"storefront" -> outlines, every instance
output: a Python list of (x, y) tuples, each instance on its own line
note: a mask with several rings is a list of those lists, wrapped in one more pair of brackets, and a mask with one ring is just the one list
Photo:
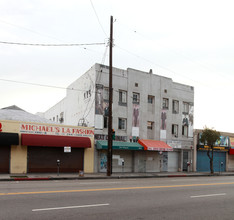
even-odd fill
[(4, 132), (0, 132), (0, 173), (10, 173), (10, 161), (11, 145), (18, 145), (19, 143), (19, 138), (18, 133), (12, 133)]
[[(135, 155), (139, 150), (139, 152), (143, 152), (144, 151), (144, 147), (137, 143), (131, 142), (123, 142), (113, 141), (112, 149), (112, 172), (134, 172), (135, 164)], [(107, 156), (108, 142), (106, 141), (97, 141), (96, 143), (96, 147), (98, 151), (98, 164), (99, 172), (106, 172), (107, 170)]]
[(146, 151), (145, 158), (145, 172), (165, 172), (172, 171), (172, 169), (177, 169), (178, 171), (178, 161), (173, 159), (175, 159), (175, 154), (171, 154), (173, 150), (174, 149), (165, 143), (166, 142), (155, 140), (151, 140), (139, 139), (138, 143), (143, 146), (145, 151)]
[(27, 169), (28, 173), (34, 173), (57, 172), (57, 162), (59, 159), (59, 166), (60, 172), (67, 173), (77, 172), (80, 170), (84, 170), (83, 164), (84, 158), (84, 148), (91, 148), (91, 142), (89, 138), (85, 137), (75, 137), (59, 136), (47, 135), (25, 134), (21, 134), (21, 144), (28, 147), (28, 158)]
[[(214, 152), (213, 153), (213, 166), (214, 172), (223, 172), (227, 170), (227, 163), (226, 163), (228, 155), (229, 147), (229, 137), (227, 136), (220, 136), (220, 138), (215, 144), (213, 148)], [(197, 171), (200, 172), (210, 172), (210, 160), (207, 154), (208, 152), (211, 157), (212, 151), (208, 146), (207, 146), (200, 142), (200, 140), (201, 132), (199, 136), (198, 134), (197, 156)]]
[[(227, 152), (223, 151), (214, 151), (213, 160), (213, 164), (214, 172), (222, 172), (226, 171), (226, 156)], [(198, 150), (197, 153), (197, 171), (200, 172), (210, 172), (210, 160), (208, 156), (207, 155), (207, 151)]]
[(233, 172), (234, 170), (234, 137), (230, 137), (230, 148), (228, 154), (228, 158), (227, 171), (229, 171)]
[[(0, 144), (1, 142), (0, 151), (0, 158), (4, 155), (4, 160), (0, 160), (0, 168), (1, 172), (16, 173), (39, 173), (57, 172), (58, 164), (59, 166), (60, 172), (67, 173), (78, 172), (81, 170), (87, 173), (91, 173), (94, 172), (94, 150), (93, 146), (94, 138), (94, 129), (92, 128), (71, 126), (64, 126), (52, 124), (46, 124), (1, 120)], [(8, 135), (5, 135), (11, 132), (15, 132), (15, 139), (14, 139)], [(2, 141), (4, 135), (5, 141)]]
[[(163, 141), (145, 140), (140, 139), (137, 144), (137, 142), (123, 142), (113, 141), (112, 162), (112, 172), (130, 172), (134, 173), (155, 172), (161, 172), (168, 171), (168, 168), (173, 170), (175, 166), (174, 163), (175, 160), (178, 168), (178, 162), (175, 158), (172, 162), (168, 163), (168, 155), (173, 159), (176, 154), (170, 155), (170, 154), (173, 149), (164, 142)], [(106, 172), (107, 166), (107, 155), (108, 141), (96, 141), (96, 147), (98, 151), (98, 162), (99, 172)]]

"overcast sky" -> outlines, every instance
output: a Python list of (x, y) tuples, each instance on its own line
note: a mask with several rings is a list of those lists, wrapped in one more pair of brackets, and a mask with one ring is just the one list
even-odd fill
[[(233, 26), (234, 16), (233, 10), (234, 2), (230, 0), (148, 0), (142, 1), (130, 0), (24, 0), (0, 0), (0, 41), (4, 42), (36, 44), (79, 44), (104, 43), (108, 42), (111, 14), (114, 18), (114, 31), (113, 66), (124, 69), (128, 67), (144, 71), (152, 70), (156, 74), (172, 78), (176, 82), (194, 86), (195, 90), (195, 128), (201, 129), (205, 126), (212, 127), (218, 131), (234, 132), (234, 119), (233, 115), (234, 105), (233, 97), (234, 93), (234, 30)], [(66, 96), (66, 90), (51, 87), (37, 86), (32, 84), (46, 85), (65, 88), (96, 63), (102, 63), (108, 65), (108, 51), (106, 52), (106, 45), (56, 47), (16, 45), (0, 43), (0, 108), (15, 105), (31, 113), (44, 112)]]

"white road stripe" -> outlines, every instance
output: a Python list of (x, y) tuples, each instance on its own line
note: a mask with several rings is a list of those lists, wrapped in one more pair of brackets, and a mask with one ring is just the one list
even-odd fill
[(89, 185), (96, 184), (94, 185), (99, 184), (110, 184), (108, 183), (113, 184), (118, 184), (123, 182), (79, 182), (80, 185)]
[(186, 179), (175, 179), (171, 180), (172, 182), (183, 181), (198, 181), (200, 179), (191, 179), (193, 178), (189, 179), (190, 178)]
[(219, 194), (214, 194), (202, 195), (194, 196), (190, 196), (190, 198), (194, 198), (207, 197), (218, 196), (222, 196), (226, 195), (226, 193), (223, 193)]
[(61, 207), (47, 208), (39, 209), (35, 209), (31, 210), (34, 212), (39, 211), (45, 211), (56, 210), (67, 209), (82, 208), (96, 207), (103, 206), (107, 206), (110, 204), (106, 203), (108, 204), (97, 204), (89, 205), (75, 206)]

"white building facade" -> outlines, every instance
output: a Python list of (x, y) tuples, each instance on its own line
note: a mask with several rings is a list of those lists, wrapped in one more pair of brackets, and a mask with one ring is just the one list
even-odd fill
[[(189, 171), (193, 171), (193, 131), (194, 87), (173, 82), (172, 79), (153, 74), (152, 71), (146, 72), (128, 68), (127, 70), (113, 68), (113, 102), (112, 106), (113, 116), (113, 128), (115, 132), (116, 139), (113, 144), (113, 172), (160, 172)], [(45, 118), (65, 124), (69, 125), (95, 127), (95, 140), (96, 144), (95, 157), (95, 172), (106, 172), (106, 156), (107, 152), (104, 141), (107, 141), (108, 131), (107, 124), (108, 126), (109, 86), (109, 67), (101, 64), (96, 64), (68, 87), (66, 97), (50, 109), (43, 114)], [(140, 140), (153, 140), (163, 142), (170, 146), (174, 151), (168, 151), (158, 147), (142, 146), (137, 143), (138, 138)]]

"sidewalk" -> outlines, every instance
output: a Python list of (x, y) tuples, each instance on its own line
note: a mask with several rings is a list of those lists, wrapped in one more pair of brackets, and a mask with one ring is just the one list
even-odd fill
[(47, 180), (78, 180), (99, 179), (111, 179), (142, 178), (159, 178), (180, 177), (191, 177), (212, 176), (234, 176), (234, 172), (223, 172), (219, 173), (219, 172), (215, 173), (212, 175), (208, 172), (161, 172), (159, 173), (114, 173), (110, 176), (107, 176), (106, 173), (85, 173), (82, 177), (81, 175), (80, 177), (78, 173), (59, 173), (61, 174), (53, 173), (47, 173), (25, 174), (0, 174), (0, 181), (16, 181)]

